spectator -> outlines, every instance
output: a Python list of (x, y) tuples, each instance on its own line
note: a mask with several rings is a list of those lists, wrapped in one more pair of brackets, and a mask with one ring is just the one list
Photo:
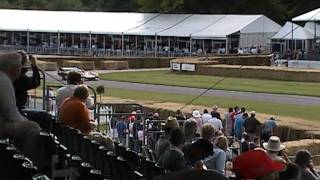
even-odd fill
[(310, 152), (307, 150), (301, 150), (296, 154), (294, 162), (300, 167), (301, 176), (301, 180), (315, 180), (320, 179), (320, 177), (318, 173), (316, 171), (313, 165), (312, 158)]
[(212, 118), (213, 117), (217, 117), (216, 118), (221, 120), (221, 116), (219, 112), (218, 111), (218, 106), (216, 105), (214, 105), (212, 109), (213, 109), (211, 113)]
[(194, 141), (196, 137), (197, 125), (196, 121), (192, 119), (189, 119), (185, 121), (183, 125), (183, 129), (185, 137), (185, 142), (188, 143), (192, 143), (192, 141)]
[(90, 114), (89, 110), (86, 106), (85, 103), (89, 95), (89, 91), (87, 87), (85, 85), (81, 85), (76, 88), (74, 92), (72, 97), (68, 98), (64, 101), (60, 107), (59, 112), (59, 118), (61, 122), (72, 127), (76, 129), (78, 129), (83, 133), (87, 135), (93, 130), (95, 126), (95, 122), (94, 120), (90, 118)]
[(272, 160), (263, 150), (258, 149), (256, 150), (252, 150), (242, 154), (234, 159), (233, 164), (233, 170), (236, 174), (236, 178), (239, 179), (249, 179), (270, 180), (276, 180), (277, 178), (277, 173), (281, 171), (285, 168), (285, 164), (281, 162), (273, 161)]
[(251, 150), (250, 142), (250, 138), (246, 132), (243, 132), (241, 142), (241, 153), (247, 152), (247, 151)]
[(0, 112), (0, 136), (4, 138), (11, 138), (13, 141), (16, 147), (23, 151), (25, 155), (32, 159), (37, 155), (37, 145), (36, 136), (40, 134), (40, 129), (39, 125), (32, 121), (29, 121), (21, 115), (19, 111), (17, 110), (13, 84), (14, 81), (19, 78), (21, 70), (22, 64), (21, 65), (22, 59), (21, 54), (15, 53), (8, 54), (4, 54), (0, 55)]
[(243, 131), (244, 133), (244, 129), (243, 125), (245, 121), (248, 117), (248, 114), (247, 113), (243, 113), (243, 114), (237, 116), (235, 120), (235, 128), (234, 132), (235, 136), (237, 139), (241, 139), (242, 135)]
[(196, 133), (197, 137), (199, 137), (201, 133), (202, 125), (202, 121), (200, 112), (198, 110), (194, 110), (192, 113), (192, 115), (191, 119), (193, 119), (197, 124), (197, 128)]
[[(284, 146), (282, 145), (280, 140), (279, 137), (275, 136), (271, 136), (268, 141), (267, 143), (263, 143), (263, 147), (267, 152), (267, 153), (273, 161), (288, 162), (287, 157), (284, 151), (285, 151)], [(279, 155), (281, 152), (283, 157), (282, 157)]]
[(207, 122), (211, 124), (215, 127), (216, 131), (217, 130), (222, 132), (223, 130), (223, 128), (221, 120), (215, 117), (213, 117)]
[(22, 57), (22, 66), (21, 73), (20, 77), (16, 80), (15, 80), (13, 85), (14, 85), (16, 100), (16, 104), (19, 110), (24, 109), (28, 98), (28, 90), (34, 89), (40, 85), (40, 75), (39, 70), (37, 66), (36, 59), (37, 58), (33, 55), (30, 57), (31, 67), (33, 73), (31, 77), (27, 76), (26, 73), (27, 72), (29, 67), (27, 65), (29, 60), (29, 56), (27, 55), (25, 51), (18, 51), (18, 52)]
[(209, 156), (212, 156), (213, 154), (212, 147), (212, 143), (206, 139), (200, 138), (191, 144), (187, 144), (183, 146), (182, 150), (184, 154), (185, 160), (186, 158), (187, 163), (193, 167), (200, 169), (206, 169), (202, 160)]
[(212, 118), (211, 114), (209, 114), (207, 109), (204, 109), (202, 117), (201, 116), (202, 122), (203, 124), (207, 123), (211, 118), (212, 120)]
[(274, 128), (277, 126), (275, 121), (276, 121), (274, 117), (269, 117), (271, 118), (267, 120), (262, 124), (261, 137), (261, 141), (266, 142), (270, 139), (269, 138), (273, 135)]
[(224, 173), (225, 166), (226, 160), (226, 153), (228, 146), (228, 141), (226, 137), (224, 136), (220, 136), (215, 139), (213, 150), (213, 155), (206, 158), (204, 161), (208, 169), (212, 169), (216, 170), (222, 174)]
[[(71, 72), (69, 74), (68, 72), (67, 82), (69, 84), (65, 86), (58, 89), (56, 95), (56, 102), (57, 108), (61, 108), (60, 107), (63, 101), (67, 98), (72, 96), (76, 88), (83, 83), (81, 78), (81, 74), (77, 72)], [(93, 108), (94, 104), (93, 98), (92, 100), (89, 95), (85, 102), (86, 106), (90, 109)]]
[[(138, 118), (137, 120), (133, 122), (133, 129), (132, 127), (133, 139), (134, 146), (133, 149), (134, 151), (139, 152), (141, 151), (140, 147), (142, 146), (142, 142), (140, 138), (139, 137), (139, 133), (141, 137), (141, 132), (143, 135), (143, 124), (142, 119)], [(143, 141), (143, 138), (142, 139)]]
[(301, 180), (301, 172), (299, 166), (297, 164), (289, 162), (286, 166), (285, 170), (279, 173), (279, 179), (282, 180)]
[(255, 117), (255, 111), (251, 111), (250, 115), (251, 116), (244, 121), (244, 126), (245, 132), (249, 135), (251, 140), (253, 141), (256, 136), (258, 126), (262, 125), (261, 124)]
[(177, 110), (175, 114), (176, 119), (179, 120), (186, 120), (187, 118), (185, 114), (185, 112), (184, 114), (181, 110)]
[(121, 144), (125, 146), (126, 146), (126, 135), (128, 130), (127, 129), (127, 124), (125, 120), (125, 117), (123, 116), (122, 115), (118, 121), (117, 120), (116, 127), (118, 135), (118, 138)]
[(167, 151), (162, 155), (160, 157), (157, 163), (159, 166), (163, 168), (171, 171), (175, 171), (185, 169), (187, 168), (187, 163), (184, 157), (184, 153), (181, 150), (182, 147), (184, 143), (184, 134), (182, 130), (178, 126), (171, 131), (171, 133), (170, 138), (169, 138), (171, 145)]
[(157, 142), (155, 146), (155, 152), (156, 158), (158, 158), (169, 148), (170, 144), (169, 137), (170, 139), (170, 134), (171, 130), (177, 127), (178, 127), (178, 123), (175, 117), (169, 116), (167, 119), (163, 129), (164, 129), (165, 134), (161, 136), (160, 137)]
[(216, 131), (213, 125), (209, 123), (206, 123), (205, 125), (204, 123), (201, 133), (202, 138), (207, 140), (211, 142), (212, 142), (212, 141), (215, 136)]
[(232, 131), (234, 123), (234, 119), (233, 114), (234, 112), (232, 107), (231, 107), (227, 110), (229, 111), (225, 113), (225, 128), (224, 133), (225, 131), (226, 136), (230, 136), (232, 135)]

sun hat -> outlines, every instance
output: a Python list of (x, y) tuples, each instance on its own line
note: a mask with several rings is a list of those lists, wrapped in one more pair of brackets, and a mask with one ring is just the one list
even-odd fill
[(212, 108), (215, 110), (219, 109), (218, 108), (217, 104), (216, 106), (215, 104)]
[(194, 110), (192, 113), (192, 116), (197, 118), (201, 117), (201, 115), (199, 111), (198, 110)]
[(178, 123), (177, 119), (175, 117), (169, 116), (164, 124), (163, 122), (162, 125), (166, 128), (174, 128), (179, 126)]
[(255, 115), (257, 113), (255, 111), (251, 111), (250, 114), (251, 115)]
[(283, 162), (277, 161), (272, 161), (272, 160), (266, 153), (266, 152), (260, 149), (256, 149), (258, 150), (252, 150), (244, 153), (234, 159), (233, 164), (233, 172), (235, 172), (241, 178), (254, 179), (258, 177), (260, 177), (272, 172), (277, 172), (281, 171), (285, 168), (285, 164)]
[(263, 143), (264, 150), (265, 149), (269, 151), (273, 151), (275, 152), (280, 151), (284, 149), (284, 146), (282, 145), (280, 140), (279, 137), (275, 136), (271, 136), (268, 141), (267, 143)]

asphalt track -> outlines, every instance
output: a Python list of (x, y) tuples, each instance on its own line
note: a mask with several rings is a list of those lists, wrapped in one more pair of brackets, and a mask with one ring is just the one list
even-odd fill
[[(217, 90), (211, 89), (213, 90), (209, 90), (201, 96), (209, 96), (222, 97), (240, 100), (245, 100), (265, 102), (270, 102), (287, 104), (300, 105), (320, 105), (320, 97), (301, 96), (295, 95), (272, 94), (268, 93), (241, 92), (239, 91)], [(107, 88), (117, 88), (129, 90), (133, 90), (153, 92), (170, 93), (174, 94), (193, 95), (199, 95), (203, 93), (207, 89), (196, 88), (180, 87), (160, 85), (143, 84), (137, 83), (123, 82), (113, 81), (101, 80), (99, 81), (87, 81), (86, 84), (94, 86), (103, 85)], [(56, 72), (46, 72), (47, 76), (47, 82), (53, 82), (57, 79), (61, 80), (61, 79)], [(106, 73), (111, 71), (105, 71)]]

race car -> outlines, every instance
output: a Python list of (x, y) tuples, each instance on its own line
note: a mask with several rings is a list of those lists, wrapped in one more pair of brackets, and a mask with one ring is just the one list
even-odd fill
[(86, 71), (77, 67), (60, 67), (57, 72), (58, 74), (62, 79), (63, 80), (67, 80), (67, 76), (69, 72), (77, 72), (81, 74), (81, 76), (83, 79), (84, 80), (90, 81), (91, 80), (99, 80), (99, 76), (97, 72), (93, 71)]

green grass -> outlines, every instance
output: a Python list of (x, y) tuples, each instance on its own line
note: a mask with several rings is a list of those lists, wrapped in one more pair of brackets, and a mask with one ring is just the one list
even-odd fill
[[(108, 80), (131, 82), (143, 83), (148, 84), (156, 84), (178, 86), (187, 87), (204, 88), (208, 88), (223, 78), (218, 76), (198, 75), (194, 75), (189, 73), (185, 74), (180, 73), (176, 73), (166, 70), (161, 71), (154, 71), (132, 72), (119, 72), (103, 74), (100, 75), (101, 79)], [(282, 94), (302, 95), (311, 96), (320, 96), (320, 83), (304, 82), (287, 81), (269, 80), (258, 79), (240, 78), (234, 78), (228, 77), (216, 86), (214, 89), (232, 90), (237, 91), (260, 92)]]
[[(246, 107), (249, 110), (254, 110), (258, 112), (265, 113), (277, 116), (283, 116), (300, 118), (308, 120), (319, 120), (318, 115), (318, 111), (320, 106), (303, 106), (287, 104), (273, 103), (256, 101), (242, 100), (235, 99), (229, 98), (213, 97), (204, 96), (199, 98), (191, 104), (198, 105), (202, 105), (211, 107), (214, 103), (224, 108), (233, 107), (237, 105)], [(115, 97), (131, 99), (136, 100), (150, 100), (160, 102), (170, 102), (187, 103), (196, 96), (190, 95), (181, 95), (165, 93), (159, 93), (142, 91), (138, 91), (119, 89), (108, 88), (105, 95)]]

